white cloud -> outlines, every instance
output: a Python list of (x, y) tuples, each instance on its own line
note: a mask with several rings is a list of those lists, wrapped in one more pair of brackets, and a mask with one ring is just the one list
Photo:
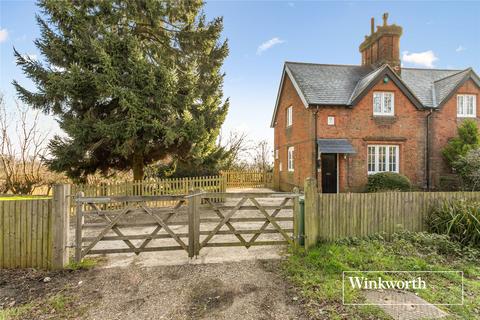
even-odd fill
[(51, 64), (50, 67), (53, 71), (58, 72), (64, 72), (65, 70), (65, 68), (61, 67)]
[(466, 48), (461, 45), (459, 45), (456, 49), (455, 51), (457, 52), (461, 52), (466, 50)]
[(433, 68), (434, 67), (433, 63), (438, 60), (438, 56), (437, 58), (432, 50), (428, 50), (428, 51), (416, 53), (409, 53), (408, 51), (404, 51), (402, 56), (402, 60), (405, 62), (411, 63), (415, 65), (422, 66), (429, 68)]
[(285, 41), (277, 37), (275, 37), (261, 44), (257, 49), (257, 55), (260, 55), (265, 51), (269, 49), (278, 44), (284, 43)]
[(3, 28), (5, 29), (0, 29), (0, 43), (1, 43), (7, 40), (8, 36), (8, 32), (7, 29)]
[(22, 56), (26, 59), (35, 60), (37, 60), (37, 55), (35, 54), (25, 54)]

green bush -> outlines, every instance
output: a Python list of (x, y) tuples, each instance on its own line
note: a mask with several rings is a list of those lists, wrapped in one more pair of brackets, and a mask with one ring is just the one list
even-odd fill
[(480, 201), (455, 200), (446, 200), (432, 207), (427, 217), (427, 225), (430, 232), (447, 235), (452, 239), (459, 242), (463, 245), (468, 245), (480, 247)]
[(407, 177), (397, 173), (389, 172), (383, 172), (368, 176), (367, 192), (395, 191), (407, 191), (411, 190), (411, 182)]
[(460, 156), (458, 160), (454, 163), (454, 167), (460, 176), (463, 184), (462, 189), (470, 191), (480, 191), (480, 148), (471, 150), (464, 156)]
[(480, 136), (478, 126), (476, 120), (467, 119), (459, 126), (458, 131), (458, 135), (450, 140), (447, 145), (443, 148), (442, 153), (449, 165), (453, 167), (454, 163), (462, 156), (465, 156), (470, 150), (474, 149), (479, 148), (480, 144)]

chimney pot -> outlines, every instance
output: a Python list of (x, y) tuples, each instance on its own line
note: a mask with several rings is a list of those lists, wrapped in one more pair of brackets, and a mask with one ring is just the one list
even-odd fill
[(374, 28), (375, 23), (374, 22), (374, 17), (372, 17), (371, 20), (371, 34), (372, 36), (375, 31)]
[(383, 15), (383, 26), (387, 26), (388, 24), (387, 22), (389, 14), (387, 13), (389, 12), (385, 12)]

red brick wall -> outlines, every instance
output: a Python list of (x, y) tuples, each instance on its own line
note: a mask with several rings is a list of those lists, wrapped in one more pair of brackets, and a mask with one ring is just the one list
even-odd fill
[[(353, 146), (357, 153), (346, 157), (340, 156), (340, 192), (350, 191), (355, 192), (363, 191), (367, 181), (367, 144), (378, 144), (399, 145), (400, 167), (400, 173), (406, 175), (416, 185), (423, 187), (425, 183), (425, 173), (424, 169), (425, 155), (425, 112), (417, 109), (403, 94), (391, 80), (385, 84), (382, 79), (361, 100), (354, 108), (340, 107), (321, 107), (318, 115), (317, 128), (318, 138), (345, 138), (351, 141)], [(394, 93), (394, 99), (395, 117), (373, 117), (373, 95), (374, 91), (388, 91)], [(335, 126), (327, 126), (327, 116), (335, 116)]]
[[(276, 123), (274, 127), (274, 150), (279, 150), (279, 158), (274, 160), (274, 188), (289, 192), (295, 186), (302, 187), (305, 178), (311, 176), (312, 166), (313, 138), (312, 129), (312, 112), (304, 106), (293, 85), (286, 74), (280, 95), (279, 104), (277, 112)], [(288, 172), (287, 165), (287, 150), (289, 146), (294, 146), (294, 172)], [(290, 128), (286, 128), (286, 111), (289, 106), (293, 106), (293, 124)], [(283, 170), (279, 173), (279, 167), (281, 161)]]
[(431, 135), (432, 133), (430, 156), (431, 159), (430, 164), (430, 173), (433, 189), (438, 189), (442, 186), (440, 182), (442, 176), (446, 176), (452, 173), (450, 168), (444, 159), (441, 152), (443, 148), (448, 142), (448, 140), (456, 136), (458, 126), (466, 119), (473, 119), (471, 118), (457, 118), (457, 94), (477, 94), (477, 121), (480, 127), (480, 90), (472, 80), (469, 80), (457, 90), (457, 92), (441, 107), (439, 111), (434, 112), (431, 118)]

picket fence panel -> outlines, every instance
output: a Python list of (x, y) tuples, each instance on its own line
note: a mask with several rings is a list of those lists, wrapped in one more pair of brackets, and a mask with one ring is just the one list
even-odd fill
[(226, 184), (227, 188), (269, 188), (273, 187), (273, 172), (253, 171), (222, 171), (221, 174), (226, 180)]

